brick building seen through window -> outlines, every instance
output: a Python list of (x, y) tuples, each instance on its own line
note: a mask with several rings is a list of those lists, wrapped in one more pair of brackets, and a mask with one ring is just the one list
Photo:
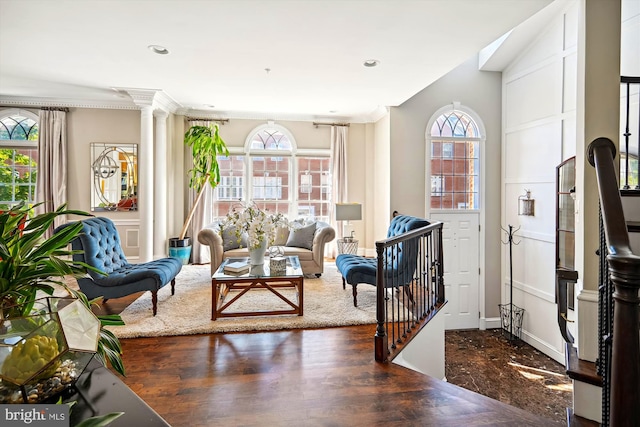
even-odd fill
[(462, 112), (454, 110), (441, 115), (434, 123), (431, 130), (431, 178), (430, 205), (431, 209), (479, 209), (479, 202), (480, 178), (479, 174), (480, 154), (480, 137), (477, 125), (469, 116)]

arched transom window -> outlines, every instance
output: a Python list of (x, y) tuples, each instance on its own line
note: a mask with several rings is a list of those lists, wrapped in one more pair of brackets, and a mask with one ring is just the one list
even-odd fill
[(252, 202), (262, 209), (285, 214), (289, 219), (304, 218), (328, 222), (331, 193), (330, 162), (330, 149), (298, 149), (293, 135), (283, 126), (271, 122), (264, 125), (259, 126), (248, 134), (243, 152), (232, 149), (230, 157), (220, 157), (219, 162), (221, 174), (221, 182), (216, 189), (216, 217), (221, 218), (240, 201)]
[(12, 109), (7, 110), (0, 110), (0, 210), (6, 210), (22, 201), (32, 204), (35, 200), (35, 191), (37, 172), (38, 152), (37, 148), (38, 132), (38, 116), (27, 111)]
[(432, 209), (479, 209), (480, 174), (480, 134), (477, 126), (473, 119), (463, 112), (455, 110), (451, 110), (439, 116), (434, 122), (431, 129), (431, 178), (430, 205)]

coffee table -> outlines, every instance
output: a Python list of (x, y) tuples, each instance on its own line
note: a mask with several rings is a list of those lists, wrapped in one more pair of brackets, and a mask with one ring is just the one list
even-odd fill
[[(271, 274), (269, 266), (269, 258), (265, 259), (264, 265), (251, 266), (249, 272), (242, 274), (231, 274), (223, 272), (225, 265), (234, 262), (249, 262), (249, 258), (229, 258), (223, 261), (212, 277), (212, 320), (225, 317), (263, 316), (291, 314), (303, 315), (303, 275), (298, 256), (286, 256), (286, 272), (279, 274)], [(250, 311), (234, 311), (228, 310), (231, 306), (248, 292), (267, 289), (291, 307), (287, 309)], [(297, 297), (292, 298), (282, 293), (284, 289), (294, 289)]]

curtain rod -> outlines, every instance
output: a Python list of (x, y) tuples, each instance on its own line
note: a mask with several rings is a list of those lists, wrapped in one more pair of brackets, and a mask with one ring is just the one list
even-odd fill
[(229, 119), (225, 119), (207, 118), (187, 117), (186, 116), (186, 120), (189, 121), (209, 121), (216, 122), (224, 124), (223, 125), (229, 122)]
[(69, 112), (69, 108), (67, 107), (40, 107), (41, 111), (42, 110), (56, 111)]
[(316, 128), (319, 126), (335, 126), (348, 127), (351, 125), (348, 123), (329, 123), (313, 122), (313, 124)]

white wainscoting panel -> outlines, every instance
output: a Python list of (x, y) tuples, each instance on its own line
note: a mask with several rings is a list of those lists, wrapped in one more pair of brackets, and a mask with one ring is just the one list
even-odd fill
[(561, 161), (565, 160), (576, 155), (576, 128), (577, 124), (575, 115), (565, 115), (562, 124), (562, 146)]
[(524, 314), (522, 339), (558, 362), (564, 365), (564, 343), (557, 322), (557, 310), (556, 305), (553, 299), (543, 299), (531, 293), (523, 291), (514, 286), (514, 292), (513, 301), (515, 305), (525, 310)]
[(575, 111), (577, 106), (577, 54), (573, 53), (564, 58), (563, 75), (564, 84), (563, 85), (563, 112)]
[(509, 183), (518, 182), (555, 182), (555, 169), (553, 165), (560, 163), (562, 144), (562, 135), (561, 120), (548, 122), (538, 126), (507, 133), (505, 137), (505, 182)]
[(137, 219), (112, 219), (120, 236), (122, 249), (127, 257), (133, 259), (139, 257), (140, 242), (139, 233), (140, 221)]
[(549, 60), (554, 56), (561, 52), (563, 39), (562, 34), (562, 22), (556, 21), (551, 24), (548, 32), (544, 31), (535, 42), (531, 44), (525, 55), (521, 56), (508, 70), (509, 75), (520, 75), (524, 73), (530, 72), (532, 68), (538, 67), (540, 64)]
[(543, 67), (506, 84), (505, 106), (506, 128), (513, 128), (534, 121), (552, 117), (560, 112), (562, 92), (562, 67), (560, 62), (551, 62)]
[(573, 48), (577, 46), (578, 38), (578, 2), (576, 2), (565, 12), (564, 19), (564, 50), (568, 49)]
[[(551, 236), (551, 243), (555, 243), (555, 180), (542, 183), (513, 183), (505, 184), (505, 223), (521, 227), (521, 232), (533, 232), (546, 235)], [(531, 196), (535, 201), (535, 216), (522, 216), (518, 215), (518, 198), (525, 194), (525, 189), (531, 190)]]

